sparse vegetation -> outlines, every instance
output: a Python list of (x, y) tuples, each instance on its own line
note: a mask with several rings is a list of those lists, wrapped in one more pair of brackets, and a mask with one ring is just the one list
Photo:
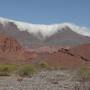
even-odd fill
[(81, 80), (86, 81), (86, 80), (90, 80), (90, 67), (84, 67), (86, 68), (81, 68), (78, 73)]
[(43, 61), (39, 63), (40, 68), (43, 69), (49, 69), (50, 67), (47, 62)]
[(22, 65), (17, 72), (18, 75), (23, 76), (28, 76), (29, 77), (36, 73), (37, 71), (36, 67), (34, 65), (28, 64), (30, 65)]
[(16, 69), (16, 65), (9, 65), (4, 64), (0, 65), (0, 76), (8, 76), (12, 74)]
[(10, 64), (1, 64), (0, 67), (0, 76), (9, 76), (13, 74), (21, 76), (31, 76), (37, 72), (38, 71), (44, 69), (44, 70), (49, 69), (50, 69), (49, 65), (47, 65), (49, 64), (44, 61), (40, 62), (39, 63), (35, 65), (36, 64), (26, 64), (22, 65)]
[(1, 64), (0, 67), (0, 76), (9, 76), (13, 74), (17, 74), (21, 76), (30, 76), (34, 74), (35, 72), (36, 74), (36, 70), (37, 71), (35, 66), (30, 64), (26, 65), (18, 65), (20, 66), (9, 64), (10, 65), (5, 64)]

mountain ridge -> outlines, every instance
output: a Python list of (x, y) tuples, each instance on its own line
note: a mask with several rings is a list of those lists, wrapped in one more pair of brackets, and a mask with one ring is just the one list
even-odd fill
[(68, 23), (54, 24), (47, 25), (43, 24), (35, 24), (23, 22), (9, 19), (0, 17), (0, 22), (4, 25), (10, 22), (14, 23), (16, 25), (19, 30), (24, 31), (28, 31), (26, 32), (36, 34), (41, 33), (43, 36), (44, 37), (50, 36), (54, 34), (58, 31), (62, 30), (64, 28), (68, 27), (73, 31), (77, 33), (85, 36), (89, 36), (90, 38), (90, 33), (89, 29), (85, 27), (81, 27), (72, 23)]
[(42, 46), (56, 46), (54, 47), (59, 46), (73, 46), (86, 43), (90, 43), (90, 36), (89, 38), (90, 33), (89, 29), (85, 28), (86, 27), (81, 27), (71, 24), (68, 23), (60, 24), (47, 25), (41, 24), (42, 25), (38, 24), (32, 24), (20, 22), (8, 19), (2, 18), (0, 18), (0, 32), (1, 34), (5, 34), (9, 36), (14, 37), (19, 43), (20, 41), (20, 44), (26, 48), (38, 47), (36, 48), (38, 48)]

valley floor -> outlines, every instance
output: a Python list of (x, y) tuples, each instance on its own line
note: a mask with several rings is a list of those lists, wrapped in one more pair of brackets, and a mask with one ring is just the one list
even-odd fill
[(13, 75), (9, 77), (8, 76), (6, 77), (2, 76), (4, 77), (0, 77), (0, 90), (90, 90), (90, 82), (89, 80), (85, 82), (82, 82), (77, 79), (76, 75), (76, 71), (68, 70), (45, 70), (47, 71), (43, 71), (39, 72), (32, 77), (30, 78), (26, 77), (24, 78), (20, 77), (22, 78)]

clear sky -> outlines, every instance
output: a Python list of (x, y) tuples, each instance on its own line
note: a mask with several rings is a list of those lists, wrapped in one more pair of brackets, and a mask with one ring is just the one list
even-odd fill
[(90, 0), (0, 0), (0, 17), (4, 17), (12, 19), (19, 20), (23, 21), (30, 22), (38, 24), (48, 24), (59, 23), (68, 22), (72, 22), (78, 25), (90, 27)]

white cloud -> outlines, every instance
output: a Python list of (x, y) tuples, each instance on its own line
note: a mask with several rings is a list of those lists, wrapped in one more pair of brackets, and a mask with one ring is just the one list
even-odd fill
[(0, 22), (4, 25), (9, 22), (14, 22), (21, 31), (25, 31), (26, 29), (29, 33), (33, 33), (35, 35), (40, 32), (43, 36), (43, 37), (50, 36), (57, 32), (59, 30), (63, 30), (61, 29), (67, 26), (73, 30), (71, 31), (73, 31), (79, 34), (87, 36), (90, 36), (90, 29), (89, 29), (85, 27), (81, 27), (71, 23), (67, 23), (57, 24), (46, 25), (42, 24), (36, 24), (21, 22), (12, 20), (4, 18), (0, 18)]

